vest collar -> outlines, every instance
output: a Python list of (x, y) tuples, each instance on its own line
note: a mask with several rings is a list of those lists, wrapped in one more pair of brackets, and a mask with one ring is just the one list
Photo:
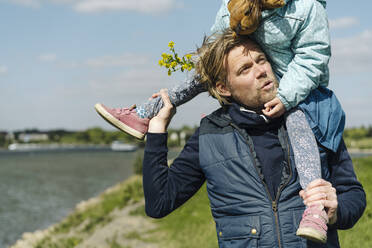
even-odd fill
[(261, 130), (265, 131), (266, 130), (277, 129), (281, 126), (283, 122), (283, 118), (282, 117), (274, 119), (270, 119), (262, 114), (258, 114), (255, 112), (245, 108), (236, 103), (232, 103), (229, 107), (227, 111), (233, 122), (240, 127), (246, 129), (250, 129)]

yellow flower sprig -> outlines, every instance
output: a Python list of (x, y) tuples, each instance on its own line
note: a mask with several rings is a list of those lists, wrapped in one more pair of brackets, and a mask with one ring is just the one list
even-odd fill
[(175, 43), (171, 40), (168, 45), (169, 49), (171, 53), (172, 54), (162, 53), (162, 58), (163, 59), (159, 60), (159, 65), (162, 67), (166, 67), (168, 70), (169, 77), (172, 73), (178, 71), (176, 70), (181, 70), (183, 73), (186, 69), (188, 71), (192, 70), (195, 66), (193, 61), (192, 60), (192, 55), (190, 54), (186, 54), (181, 59), (175, 51), (174, 47)]

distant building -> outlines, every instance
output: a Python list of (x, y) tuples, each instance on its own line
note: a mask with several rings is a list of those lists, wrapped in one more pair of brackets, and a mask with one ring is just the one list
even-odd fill
[(183, 146), (184, 146), (186, 142), (186, 138), (187, 134), (185, 131), (181, 131), (180, 134), (180, 145)]
[(179, 137), (178, 138), (178, 133), (174, 132), (172, 134), (171, 132), (169, 139), (172, 141), (178, 141)]
[(22, 133), (18, 135), (18, 140), (26, 143), (34, 141), (48, 141), (49, 139), (47, 134), (41, 133)]
[(10, 133), (7, 133), (5, 137), (7, 141), (8, 140), (14, 140), (15, 138), (14, 133), (12, 132), (8, 132)]

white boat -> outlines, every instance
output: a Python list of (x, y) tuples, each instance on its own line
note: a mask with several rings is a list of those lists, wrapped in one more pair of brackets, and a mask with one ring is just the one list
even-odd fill
[(127, 144), (120, 141), (114, 141), (113, 143), (112, 141), (111, 147), (110, 145), (111, 149), (111, 150), (116, 151), (133, 151), (137, 150), (138, 147), (135, 145), (131, 144)]
[(8, 150), (15, 151), (15, 150), (24, 151), (31, 151), (40, 149), (42, 147), (38, 144), (23, 144), (13, 143), (8, 146)]
[(70, 148), (74, 148), (74, 146), (73, 145), (65, 144), (46, 144), (28, 143), (13, 143), (8, 146), (8, 150), (15, 151), (30, 151), (47, 150), (51, 150), (62, 149), (62, 148), (66, 149)]
[(70, 150), (99, 149), (103, 149), (101, 148), (107, 149), (107, 145), (97, 145), (89, 144), (85, 145), (69, 144), (59, 144), (55, 143), (47, 144), (25, 143), (13, 143), (8, 146), (8, 150), (13, 151), (44, 151), (65, 150)]

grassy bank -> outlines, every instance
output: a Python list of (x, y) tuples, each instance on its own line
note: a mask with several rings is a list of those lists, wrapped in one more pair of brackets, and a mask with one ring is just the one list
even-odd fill
[(372, 148), (372, 137), (363, 137), (365, 138), (355, 139), (345, 138), (345, 142), (348, 148), (351, 149), (367, 150), (371, 150)]
[(339, 231), (340, 237), (341, 247), (345, 248), (360, 247), (372, 247), (372, 235), (371, 237), (372, 230), (372, 207), (370, 204), (372, 201), (372, 157), (368, 157), (364, 158), (359, 158), (353, 160), (356, 173), (359, 180), (362, 184), (366, 193), (367, 197), (367, 207), (362, 218), (358, 222), (352, 229), (344, 231)]
[[(44, 232), (41, 238), (33, 242), (33, 245), (26, 246), (21, 243), (18, 247), (57, 248), (84, 247), (133, 248), (146, 247), (185, 248), (196, 247), (211, 248), (217, 247), (217, 242), (214, 222), (211, 215), (205, 184), (192, 199), (168, 216), (157, 220), (145, 217), (141, 177), (137, 176), (106, 191), (98, 197), (78, 205), (75, 211), (61, 222)], [(352, 230), (339, 231), (342, 248), (363, 247), (372, 247), (371, 233), (372, 219), (372, 207), (368, 205), (365, 214)], [(372, 181), (372, 157), (354, 159), (354, 165), (358, 178), (363, 185), (367, 194), (367, 201), (371, 203)], [(133, 222), (132, 216), (143, 226), (130, 227), (129, 223)], [(93, 241), (87, 243), (89, 239)], [(95, 244), (91, 246), (86, 244)]]
[[(101, 230), (114, 222), (117, 218), (121, 217), (119, 211), (129, 206), (134, 206), (143, 201), (142, 180), (140, 176), (134, 176), (129, 179), (110, 188), (98, 196), (87, 201), (82, 202), (76, 206), (75, 210), (59, 223), (47, 229), (25, 234), (23, 235), (23, 239), (18, 241), (12, 248), (26, 248), (30, 247), (37, 248), (70, 248), (79, 246), (92, 237), (96, 236)], [(99, 240), (104, 240), (105, 246), (97, 245), (92, 247), (111, 247), (119, 248), (122, 246), (114, 246), (109, 244), (115, 244), (111, 238), (115, 235), (111, 234), (110, 236), (102, 236)], [(84, 245), (81, 247), (88, 247)]]
[(215, 226), (211, 213), (205, 185), (198, 191), (199, 192), (184, 205), (166, 217), (155, 221), (159, 226), (159, 230), (167, 234), (165, 239), (161, 246), (161, 247), (172, 248), (189, 248), (193, 247), (214, 248), (218, 246), (216, 237)]

